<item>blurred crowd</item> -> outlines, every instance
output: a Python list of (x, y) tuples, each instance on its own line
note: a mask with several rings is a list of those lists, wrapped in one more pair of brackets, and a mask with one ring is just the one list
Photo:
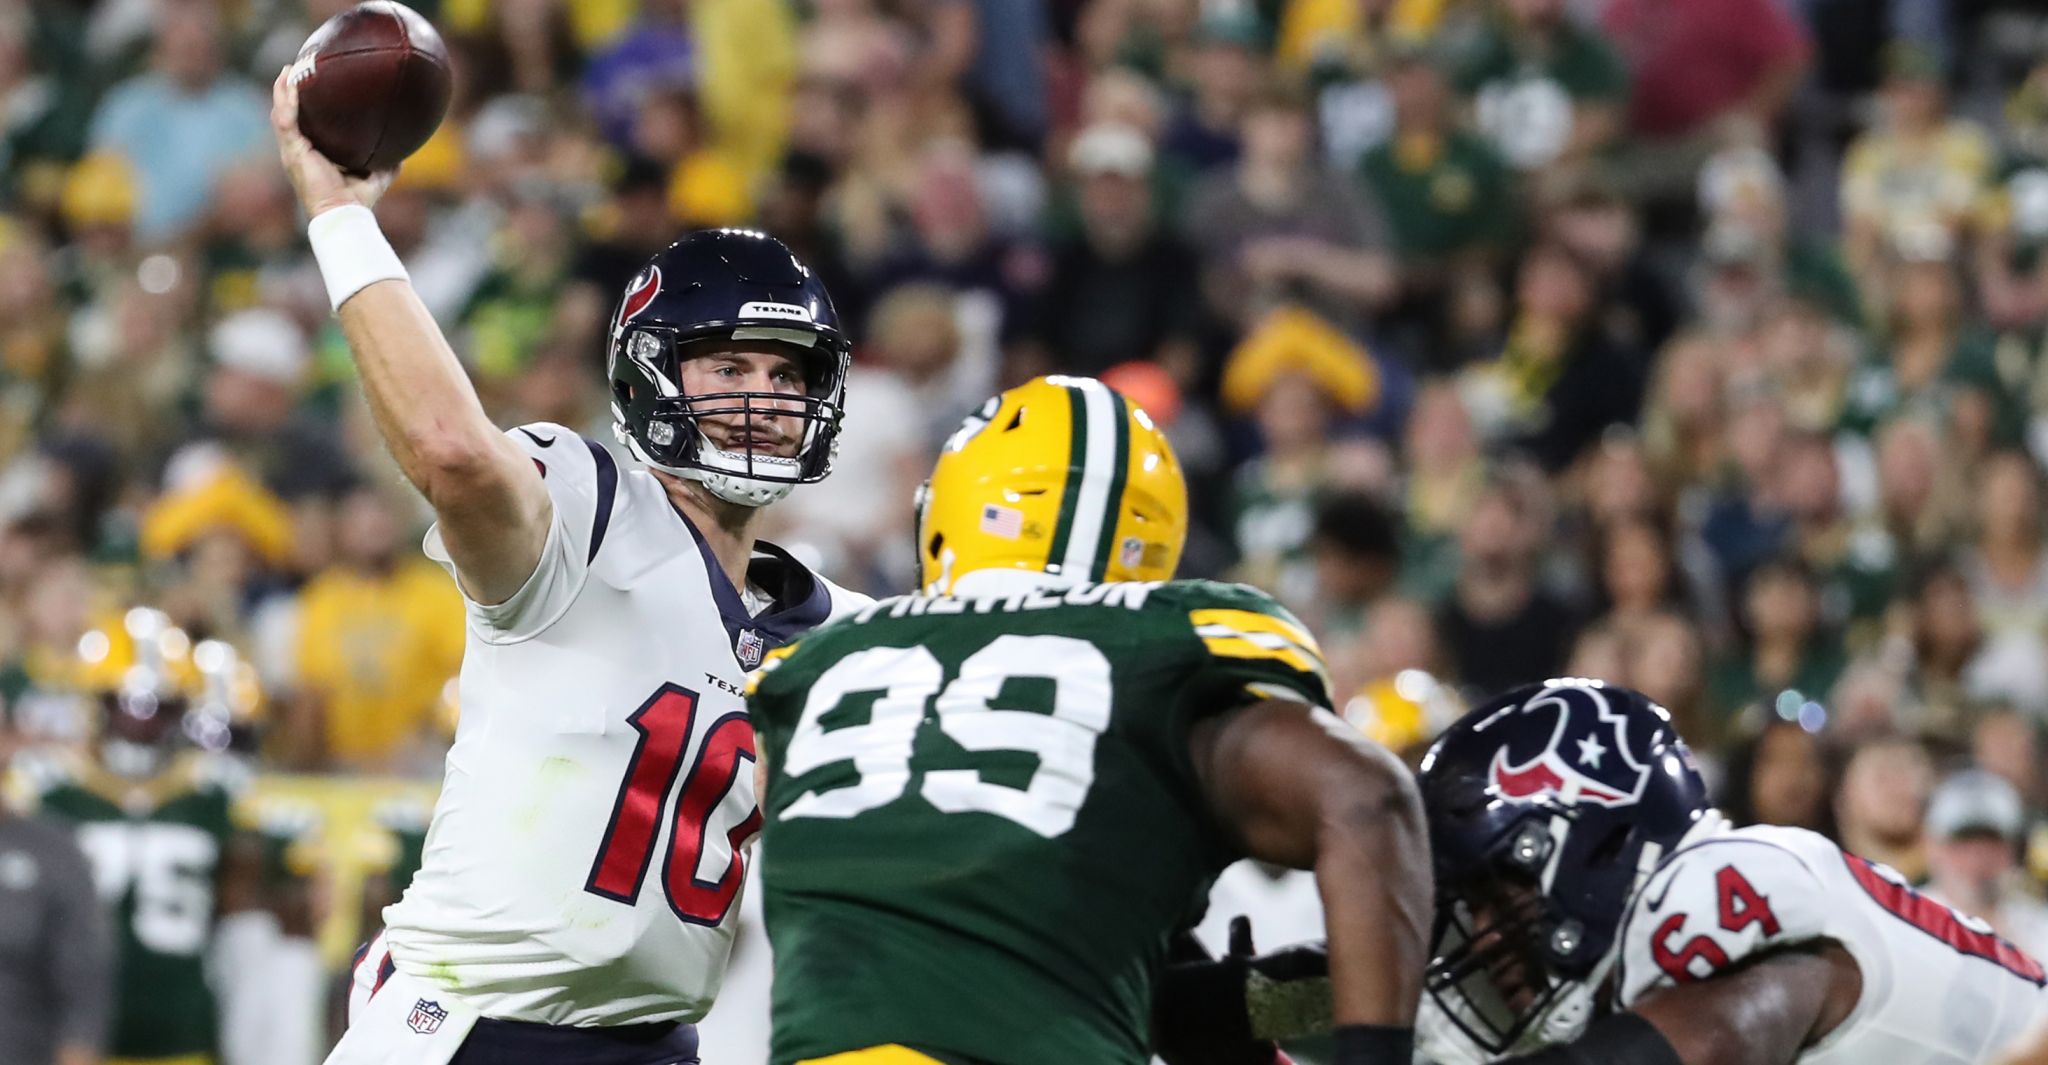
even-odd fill
[[(771, 534), (846, 585), (888, 594), (911, 583), (911, 495), (944, 435), (992, 390), (1047, 371), (1102, 375), (1165, 424), (1188, 467), (1196, 514), (1184, 573), (1249, 581), (1280, 594), (1323, 638), (1345, 716), (1384, 743), (1413, 750), (1482, 692), (1566, 672), (1631, 684), (1670, 708), (1736, 819), (1814, 827), (1988, 918), (2024, 947), (2048, 953), (2042, 728), (2048, 712), (2048, 60), (2048, 14), (2015, 0), (421, 0), (455, 59), (452, 113), (376, 207), (382, 225), (500, 424), (555, 420), (612, 443), (602, 379), (606, 317), (638, 263), (689, 227), (749, 224), (779, 235), (825, 278), (858, 343), (838, 473), (774, 508)], [(267, 84), (338, 0), (0, 0), (0, 749), (83, 743), (97, 728), (80, 649), (140, 604), (230, 654), (253, 688), (225, 717), (260, 772), (433, 778), (451, 726), (463, 610), (449, 581), (416, 547), (426, 518), (369, 425), (267, 128)]]

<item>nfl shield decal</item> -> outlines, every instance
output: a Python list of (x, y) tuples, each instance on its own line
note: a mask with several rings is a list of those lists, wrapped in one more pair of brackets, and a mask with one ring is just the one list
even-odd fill
[(407, 1017), (407, 1023), (411, 1030), (421, 1035), (430, 1035), (436, 1032), (449, 1015), (447, 1010), (433, 1000), (421, 998), (414, 1004)]
[(765, 651), (765, 640), (756, 630), (746, 629), (739, 633), (735, 642), (735, 654), (738, 661), (743, 668), (751, 670), (759, 666)]

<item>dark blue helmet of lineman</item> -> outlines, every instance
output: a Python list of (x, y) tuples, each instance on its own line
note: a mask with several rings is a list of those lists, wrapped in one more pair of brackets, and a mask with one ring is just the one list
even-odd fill
[(1559, 679), (1510, 690), (1468, 713), (1438, 738), (1421, 763), (1419, 782), (1429, 822), (1438, 898), (1427, 993), (1468, 1036), (1492, 1053), (1568, 1041), (1590, 1018), (1596, 992), (1616, 957), (1618, 927), (1635, 893), (1657, 866), (1692, 833), (1709, 831), (1717, 821), (1693, 760), (1664, 709), (1640, 693), (1593, 680)]
[[(831, 471), (842, 417), (851, 346), (822, 282), (780, 240), (744, 228), (692, 232), (649, 260), (630, 282), (612, 315), (608, 354), (614, 432), (635, 457), (655, 468), (699, 482), (722, 500), (761, 507), (782, 498), (795, 485), (821, 480)], [(762, 390), (688, 395), (683, 386), (682, 363), (704, 352), (741, 349), (783, 353), (801, 368), (801, 395)], [(721, 448), (705, 431), (705, 419), (715, 417), (738, 425), (738, 435), (752, 437), (756, 419), (796, 420), (801, 426), (793, 456)]]

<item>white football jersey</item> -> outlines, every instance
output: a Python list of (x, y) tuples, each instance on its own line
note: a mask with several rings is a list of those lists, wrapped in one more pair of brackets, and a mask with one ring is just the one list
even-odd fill
[(1849, 952), (1861, 970), (1862, 994), (1850, 1016), (1797, 1060), (1808, 1065), (1960, 1065), (1992, 1061), (2045, 1006), (2043, 964), (1994, 936), (1988, 927), (1912, 890), (1896, 872), (1845, 852), (1818, 834), (1799, 829), (1760, 826), (1711, 834), (1676, 850), (1646, 882), (1622, 927), (1617, 1000), (1625, 1008), (1657, 988), (1705, 979), (1760, 952), (1806, 941), (1834, 940)]
[[(869, 599), (830, 585), (778, 549), (758, 544), (750, 580), (775, 600), (753, 617), (696, 532), (647, 470), (621, 470), (604, 448), (559, 425), (533, 424), (508, 433), (539, 467), (554, 505), (540, 564), (524, 586), (502, 605), (468, 605), (466, 651), (459, 681), (460, 718), (419, 871), (401, 900), (385, 910), (386, 942), (398, 970), (439, 987), (485, 1017), (582, 1026), (697, 1019), (709, 1009), (722, 982), (744, 877), (747, 844), (758, 830), (752, 731), (741, 692), (745, 676), (764, 652)], [(427, 555), (453, 569), (435, 528), (426, 536)]]

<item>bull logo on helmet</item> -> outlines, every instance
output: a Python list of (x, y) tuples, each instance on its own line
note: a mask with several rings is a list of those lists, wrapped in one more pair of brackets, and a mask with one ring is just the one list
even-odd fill
[(1529, 741), (1535, 730), (1514, 730), (1494, 753), (1488, 773), (1491, 790), (1509, 800), (1527, 802), (1554, 795), (1568, 802), (1584, 802), (1612, 808), (1633, 805), (1643, 797), (1652, 771), (1636, 759), (1628, 733), (1628, 718), (1613, 708), (1598, 683), (1573, 681), (1549, 685), (1518, 706), (1507, 707), (1475, 728), (1476, 733), (1516, 715), (1555, 714), (1555, 722), (1539, 746)]

